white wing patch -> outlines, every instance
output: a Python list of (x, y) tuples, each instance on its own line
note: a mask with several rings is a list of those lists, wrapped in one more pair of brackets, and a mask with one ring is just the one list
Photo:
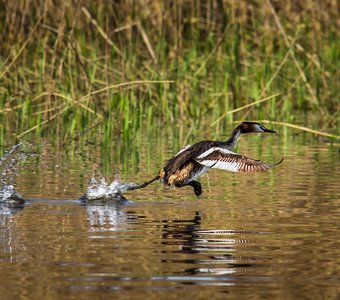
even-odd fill
[(207, 167), (220, 169), (232, 172), (258, 172), (265, 171), (274, 166), (257, 160), (252, 159), (242, 155), (237, 154), (229, 150), (217, 147), (213, 147), (200, 155), (195, 159), (198, 163)]
[(185, 147), (178, 152), (175, 156), (176, 156), (184, 151), (190, 147), (190, 145), (186, 145)]
[(212, 153), (217, 151), (221, 153), (222, 154), (234, 154), (238, 155), (237, 154), (233, 152), (223, 148), (217, 147), (213, 147), (203, 153), (196, 158), (198, 159), (202, 159), (206, 157)]

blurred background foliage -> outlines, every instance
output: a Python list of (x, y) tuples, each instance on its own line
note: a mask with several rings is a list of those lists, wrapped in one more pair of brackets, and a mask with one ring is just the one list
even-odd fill
[(5, 145), (14, 139), (51, 136), (63, 143), (73, 140), (93, 139), (105, 145), (116, 138), (135, 139), (137, 133), (151, 132), (156, 135), (168, 128), (179, 131), (184, 137), (198, 129), (217, 133), (236, 120), (265, 120), (300, 125), (332, 134), (339, 134), (339, 88), (340, 68), (339, 9), (337, 0), (276, 1), (272, 0), (239, 1), (235, 0), (192, 0), (170, 1), (149, 0), (83, 1), (0, 0), (0, 144)]

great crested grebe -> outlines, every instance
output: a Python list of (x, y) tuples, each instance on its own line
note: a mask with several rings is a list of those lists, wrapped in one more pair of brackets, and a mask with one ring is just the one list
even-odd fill
[(190, 146), (188, 146), (181, 150), (172, 158), (165, 163), (157, 176), (148, 182), (142, 184), (135, 188), (143, 188), (158, 179), (167, 187), (177, 187), (192, 186), (196, 196), (201, 195), (202, 191), (201, 184), (195, 179), (207, 171), (211, 168), (215, 168), (233, 172), (260, 172), (265, 171), (282, 162), (283, 158), (277, 163), (273, 164), (267, 164), (236, 153), (232, 152), (241, 134), (252, 133), (276, 133), (275, 131), (267, 129), (261, 124), (253, 122), (242, 122), (232, 131), (231, 135), (227, 141), (202, 141)]

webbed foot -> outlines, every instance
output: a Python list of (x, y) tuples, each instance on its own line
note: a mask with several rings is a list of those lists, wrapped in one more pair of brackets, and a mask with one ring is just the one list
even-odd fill
[(201, 184), (197, 181), (191, 181), (191, 182), (186, 185), (188, 185), (192, 186), (194, 190), (196, 196), (199, 197), (202, 193), (202, 189)]

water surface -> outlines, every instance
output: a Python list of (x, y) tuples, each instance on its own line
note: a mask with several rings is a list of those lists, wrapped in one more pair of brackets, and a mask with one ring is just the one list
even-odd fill
[(118, 169), (122, 181), (142, 182), (153, 177), (165, 159), (179, 150), (171, 143), (159, 147), (159, 140), (141, 141), (136, 147), (121, 153), (118, 146), (108, 150), (94, 145), (76, 149), (72, 146), (59, 149), (45, 145), (39, 156), (26, 161), (16, 178), (15, 187), (25, 198), (41, 198), (17, 207), (0, 204), (0, 291), (2, 299), (25, 298), (40, 299), (80, 298), (165, 299), (175, 298), (252, 299), (277, 298), (300, 299), (340, 299), (340, 183), (340, 160), (339, 145), (331, 145), (323, 141), (313, 142), (294, 135), (284, 139), (279, 136), (251, 136), (242, 138), (237, 152), (271, 163), (285, 157), (285, 162), (267, 173), (251, 174), (234, 174), (213, 170), (201, 177), (203, 196), (195, 198), (191, 187), (168, 191), (155, 182), (146, 189), (127, 192), (125, 196), (129, 201), (85, 204), (71, 200), (82, 196), (94, 171), (102, 173), (108, 180), (114, 179), (114, 174)]

